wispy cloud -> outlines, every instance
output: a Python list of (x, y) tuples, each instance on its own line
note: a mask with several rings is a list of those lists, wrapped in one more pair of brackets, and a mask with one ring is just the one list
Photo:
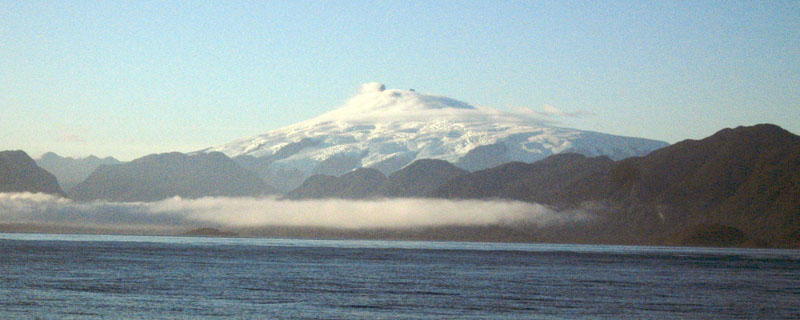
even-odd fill
[(520, 115), (525, 115), (530, 117), (553, 118), (582, 118), (587, 117), (596, 116), (596, 114), (591, 112), (581, 110), (568, 112), (554, 106), (550, 104), (544, 104), (539, 112), (527, 107), (514, 108), (513, 112)]
[(56, 139), (58, 142), (73, 143), (81, 143), (86, 142), (85, 135), (89, 130), (86, 126), (80, 125), (73, 125), (69, 126), (57, 126), (56, 133)]
[(576, 118), (590, 116), (595, 116), (596, 114), (589, 112), (580, 110), (572, 112), (568, 112), (558, 108), (550, 104), (544, 104), (542, 107), (542, 111), (539, 113), (545, 116), (552, 117), (571, 117)]
[(309, 120), (297, 124), (290, 127), (301, 127), (328, 122), (370, 122), (389, 119), (397, 121), (417, 122), (421, 121), (426, 122), (436, 119), (446, 119), (454, 121), (477, 122), (483, 122), (490, 119), (496, 122), (527, 123), (534, 123), (541, 124), (541, 118), (529, 117), (522, 117), (518, 114), (484, 106), (475, 106), (455, 99), (408, 90), (388, 89), (382, 84), (375, 81), (361, 85), (358, 94), (350, 98), (341, 107)]
[(57, 139), (59, 142), (80, 143), (87, 141), (84, 137), (72, 132), (66, 132), (59, 135)]

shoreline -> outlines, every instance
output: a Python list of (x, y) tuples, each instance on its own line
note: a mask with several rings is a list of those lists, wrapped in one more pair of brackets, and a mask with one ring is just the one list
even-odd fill
[[(405, 241), (428, 242), (457, 242), (511, 244), (544, 244), (657, 247), (727, 248), (758, 249), (783, 249), (798, 250), (800, 246), (776, 245), (751, 241), (743, 244), (725, 245), (682, 244), (666, 240), (645, 242), (625, 241), (579, 241), (578, 239), (554, 238), (552, 232), (535, 234), (538, 230), (498, 226), (474, 227), (435, 227), (392, 229), (361, 229), (351, 230), (327, 228), (274, 227), (254, 228), (227, 228), (183, 226), (152, 228), (97, 228), (62, 225), (47, 225), (16, 223), (1, 223), (0, 233), (15, 234), (85, 235), (108, 236), (196, 237), (210, 238), (253, 239), (320, 240), (345, 241)], [(198, 230), (212, 229), (208, 234), (198, 233)], [(494, 232), (480, 233), (487, 230)]]

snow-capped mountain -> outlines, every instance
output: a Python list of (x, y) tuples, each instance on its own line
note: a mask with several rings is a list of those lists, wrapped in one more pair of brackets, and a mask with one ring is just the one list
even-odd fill
[(667, 145), (665, 142), (557, 127), (531, 116), (475, 106), (454, 99), (407, 90), (387, 89), (380, 83), (363, 84), (359, 93), (347, 101), (344, 106), (311, 119), (257, 136), (238, 140), (224, 145), (204, 150), (221, 152), (256, 170), (271, 183), (288, 173), (293, 175), (297, 185), (306, 177), (319, 173), (339, 175), (359, 167), (373, 167), (387, 174), (398, 170), (418, 159), (439, 159), (448, 161), (469, 170), (483, 169), (509, 161), (534, 162), (556, 153), (575, 152), (591, 156), (607, 155), (613, 159), (642, 155)]

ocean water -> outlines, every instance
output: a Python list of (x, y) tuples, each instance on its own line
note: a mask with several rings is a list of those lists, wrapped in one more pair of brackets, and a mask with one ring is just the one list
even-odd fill
[(642, 319), (761, 319), (800, 318), (800, 250), (687, 248), (572, 245), (378, 241), (336, 241), (212, 238), (17, 234), (0, 234), (0, 318), (150, 318), (407, 319), (493, 318), (502, 319)]

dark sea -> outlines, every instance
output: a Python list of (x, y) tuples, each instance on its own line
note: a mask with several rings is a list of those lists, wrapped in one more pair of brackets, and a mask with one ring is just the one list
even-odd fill
[(331, 241), (231, 238), (17, 234), (0, 234), (0, 318), (130, 318), (151, 319), (155, 318), (356, 319), (722, 319), (800, 319), (800, 250), (689, 248), (575, 245), (378, 241)]

